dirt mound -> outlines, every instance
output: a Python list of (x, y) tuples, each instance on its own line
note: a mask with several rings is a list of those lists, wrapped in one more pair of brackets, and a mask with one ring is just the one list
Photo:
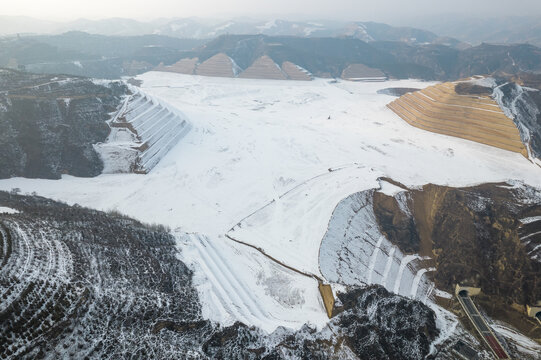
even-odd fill
[(492, 89), (467, 82), (459, 82), (455, 83), (444, 83), (428, 87), (418, 92), (405, 94), (387, 106), (411, 125), (421, 129), (437, 133), (461, 138), (519, 153), (528, 156), (527, 151), (516, 125), (504, 112), (495, 100), (490, 97)]
[(234, 65), (231, 59), (225, 54), (219, 53), (208, 59), (202, 63), (198, 65), (195, 71), (197, 75), (207, 76), (224, 77), (235, 77), (235, 74), (233, 70)]
[(286, 76), (279, 67), (269, 56), (263, 56), (258, 59), (249, 67), (243, 72), (239, 76), (240, 78), (263, 79), (286, 80), (287, 78)]

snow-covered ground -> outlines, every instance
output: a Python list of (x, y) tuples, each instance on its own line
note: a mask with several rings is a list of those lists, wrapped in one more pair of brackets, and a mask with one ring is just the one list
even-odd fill
[[(281, 267), (256, 251), (231, 241), (223, 236), (245, 218), (262, 208), (252, 219), (259, 219), (242, 240), (269, 251), (273, 257), (303, 271), (318, 273), (317, 255), (331, 215), (339, 201), (356, 192), (379, 187), (377, 177), (387, 176), (410, 186), (432, 183), (462, 186), (485, 182), (518, 179), (535, 186), (541, 186), (541, 169), (520, 155), (460, 139), (431, 133), (410, 126), (384, 106), (394, 98), (375, 93), (386, 87), (425, 87), (432, 84), (413, 80), (372, 83), (332, 82), (323, 78), (308, 82), (212, 78), (157, 72), (151, 72), (140, 76), (143, 91), (176, 107), (185, 114), (193, 128), (162, 160), (148, 175), (110, 174), (88, 179), (65, 176), (59, 181), (15, 178), (0, 181), (0, 189), (7, 190), (17, 187), (23, 191), (103, 210), (115, 209), (146, 222), (168, 224), (178, 236), (183, 260), (195, 269), (195, 279), (205, 303), (204, 314), (212, 319), (229, 323), (237, 318), (268, 330), (280, 325), (297, 328), (307, 321), (322, 327), (326, 320), (314, 280)], [(399, 190), (386, 185), (382, 191), (395, 193)]]
[(15, 214), (19, 213), (19, 211), (8, 207), (0, 206), (0, 214)]
[(498, 323), (496, 324), (492, 324), (493, 329), (497, 331), (501, 335), (506, 338), (506, 340), (511, 342), (517, 347), (520, 352), (528, 355), (535, 359), (538, 359), (541, 352), (541, 345), (540, 345), (531, 339), (525, 336), (516, 330), (502, 323)]

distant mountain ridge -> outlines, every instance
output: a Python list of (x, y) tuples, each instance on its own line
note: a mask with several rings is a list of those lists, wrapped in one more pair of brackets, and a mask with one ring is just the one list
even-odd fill
[[(528, 43), (537, 46), (541, 46), (541, 16), (514, 16), (488, 17), (452, 15), (444, 17), (443, 16), (422, 18), (410, 22), (416, 26), (442, 35), (451, 36), (461, 41), (467, 42), (473, 45), (477, 45), (482, 43), (503, 44), (507, 44)], [(406, 21), (405, 24), (411, 23)]]
[(27, 34), (56, 34), (73, 31), (79, 31), (95, 34), (113, 36), (135, 36), (153, 34), (180, 38), (203, 39), (211, 39), (225, 34), (246, 35), (261, 34), (271, 36), (322, 37), (351, 37), (360, 39), (367, 42), (376, 41), (402, 41), (408, 43), (445, 43), (455, 47), (461, 43), (457, 40), (448, 38), (441, 38), (432, 32), (411, 27), (396, 27), (385, 24), (373, 22), (315, 21), (293, 21), (276, 19), (260, 21), (252, 20), (205, 20), (194, 18), (170, 19), (162, 19), (149, 22), (143, 22), (131, 19), (117, 18), (98, 20), (81, 19), (65, 23), (59, 23), (44, 21), (33, 22), (31, 18), (0, 16), (0, 35)]
[(344, 70), (352, 64), (361, 64), (383, 71), (386, 76), (393, 78), (416, 78), (428, 80), (442, 80), (457, 79), (479, 74), (490, 74), (496, 72), (515, 73), (523, 71), (541, 71), (541, 49), (530, 45), (491, 45), (485, 44), (463, 50), (440, 44), (410, 44), (399, 41), (379, 41), (367, 42), (354, 38), (307, 38), (284, 36), (247, 35), (224, 35), (208, 42), (205, 46), (183, 53), (183, 58), (196, 59), (202, 62), (220, 53), (227, 54), (243, 71), (263, 56), (268, 56), (278, 65), (288, 61), (301, 67), (318, 77), (341, 77)]
[[(499, 72), (514, 74), (521, 72), (541, 72), (541, 49), (531, 45), (495, 45), (485, 44), (464, 49), (447, 44), (425, 42), (415, 43), (399, 40), (375, 40), (368, 42), (355, 37), (309, 37), (253, 35), (223, 35), (209, 41), (198, 39), (181, 39), (164, 35), (119, 36), (94, 35), (82, 32), (71, 32), (59, 35), (21, 36), (0, 39), (0, 67), (12, 68), (36, 73), (63, 74), (112, 79), (140, 74), (155, 69), (178, 64), (179, 60), (201, 63), (218, 54), (226, 54), (234, 63), (230, 70), (237, 75), (247, 69), (263, 56), (268, 56), (279, 66), (286, 62), (297, 65), (318, 77), (341, 77), (345, 69), (352, 65), (363, 65), (383, 72), (382, 76), (394, 78), (415, 78), (429, 80), (454, 80), (475, 75)], [(381, 33), (396, 32), (393, 28), (382, 27)]]
[(353, 37), (366, 41), (403, 41), (409, 43), (425, 43), (444, 44), (462, 48), (483, 43), (500, 44), (510, 44), (527, 43), (541, 47), (541, 16), (531, 16), (485, 17), (481, 16), (469, 17), (457, 14), (448, 14), (444, 16), (435, 16), (404, 19), (395, 24), (387, 24), (365, 21), (331, 21), (327, 20), (309, 21), (294, 21), (277, 19), (257, 20), (241, 18), (235, 19), (216, 20), (193, 18), (172, 18), (160, 19), (147, 22), (124, 18), (112, 18), (97, 20), (82, 19), (66, 22), (49, 21), (20, 16), (0, 16), (0, 36), (20, 34), (57, 34), (73, 31), (80, 31), (96, 34), (112, 36), (132, 36), (153, 34), (184, 38), (208, 39), (227, 34), (260, 34), (272, 36), (283, 35), (305, 37)]

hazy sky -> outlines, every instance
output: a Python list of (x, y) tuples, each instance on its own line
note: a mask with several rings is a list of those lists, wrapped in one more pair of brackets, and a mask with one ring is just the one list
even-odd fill
[(83, 17), (96, 19), (97, 18), (122, 17), (146, 20), (161, 17), (185, 17), (192, 16), (221, 18), (239, 16), (251, 16), (263, 18), (277, 17), (295, 19), (325, 19), (389, 21), (407, 17), (455, 12), (481, 16), (514, 15), (541, 15), (541, 0), (368, 0), (244, 0), (44, 0), (0, 0), (0, 15), (22, 15), (59, 20), (68, 20)]

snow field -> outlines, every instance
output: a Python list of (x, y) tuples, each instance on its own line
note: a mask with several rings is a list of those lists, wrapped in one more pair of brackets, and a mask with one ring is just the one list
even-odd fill
[(18, 210), (7, 207), (0, 206), (0, 214), (16, 214), (20, 212)]

